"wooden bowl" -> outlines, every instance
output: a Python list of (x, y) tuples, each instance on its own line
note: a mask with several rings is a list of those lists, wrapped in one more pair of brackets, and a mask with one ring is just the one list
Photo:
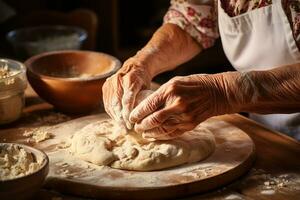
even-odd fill
[(13, 143), (0, 143), (0, 147), (6, 145), (16, 145), (24, 149), (28, 152), (33, 154), (37, 160), (41, 160), (42, 162), (40, 168), (36, 171), (30, 174), (20, 177), (13, 179), (6, 180), (0, 181), (0, 199), (11, 200), (17, 200), (15, 199), (22, 200), (31, 199), (34, 195), (41, 187), (49, 171), (49, 160), (47, 155), (43, 152), (34, 148), (25, 145)]
[(121, 65), (120, 61), (114, 57), (107, 54), (88, 51), (54, 51), (56, 52), (44, 53), (30, 58), (24, 63), (27, 67), (27, 73), (28, 81), (39, 96), (63, 112), (77, 114), (81, 114), (90, 112), (98, 108), (102, 103), (102, 86), (106, 79), (118, 70)]

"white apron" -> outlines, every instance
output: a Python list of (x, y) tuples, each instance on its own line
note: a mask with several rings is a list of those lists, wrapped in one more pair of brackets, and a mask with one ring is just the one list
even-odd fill
[[(231, 17), (227, 15), (221, 6), (220, 0), (218, 3), (218, 16), (219, 30), (222, 42), (223, 48), (227, 57), (235, 69), (241, 72), (245, 72), (253, 70), (268, 70), (283, 65), (292, 64), (300, 61), (300, 54), (293, 36), (289, 22), (281, 4), (281, 0), (273, 0), (273, 4), (268, 6), (253, 10), (235, 17)], [(266, 115), (250, 114), (251, 118), (266, 125), (271, 128), (288, 134), (300, 140), (300, 113), (296, 113), (294, 114), (272, 114)]]

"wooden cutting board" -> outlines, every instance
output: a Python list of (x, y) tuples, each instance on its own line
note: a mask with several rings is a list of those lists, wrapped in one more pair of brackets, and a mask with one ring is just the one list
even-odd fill
[(211, 118), (200, 125), (209, 129), (214, 134), (216, 141), (216, 150), (212, 155), (203, 161), (158, 171), (146, 172), (139, 172), (113, 169), (109, 167), (101, 167), (80, 160), (72, 156), (64, 147), (65, 140), (70, 137), (78, 130), (88, 124), (96, 121), (103, 117), (104, 113), (80, 118), (63, 123), (50, 127), (47, 131), (52, 133), (54, 137), (39, 143), (32, 143), (23, 134), (27, 129), (23, 128), (2, 130), (0, 133), (0, 142), (15, 142), (29, 145), (45, 151), (49, 157), (50, 161), (50, 171), (46, 180), (45, 187), (53, 189), (58, 191), (87, 197), (111, 199), (162, 199), (180, 197), (213, 189), (229, 183), (245, 173), (251, 166), (254, 160), (255, 145), (247, 134), (241, 130), (217, 117)]

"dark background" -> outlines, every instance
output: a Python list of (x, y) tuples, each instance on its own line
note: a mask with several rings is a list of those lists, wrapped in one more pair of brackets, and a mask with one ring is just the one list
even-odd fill
[[(63, 13), (67, 13), (77, 9), (83, 8), (91, 10), (97, 15), (98, 21), (98, 28), (95, 47), (93, 50), (108, 53), (117, 57), (122, 61), (133, 55), (139, 49), (149, 40), (154, 32), (162, 23), (163, 17), (169, 6), (169, 0), (153, 0), (149, 1), (133, 0), (28, 0), (24, 1), (14, 0), (1, 0), (16, 10), (16, 15), (0, 24), (0, 57), (6, 57), (18, 59), (13, 53), (11, 48), (5, 38), (7, 32), (17, 28), (26, 26), (23, 21), (28, 16), (35, 12), (48, 11), (58, 11)], [(217, 40), (216, 45), (197, 56), (195, 58), (179, 67), (174, 71), (165, 73), (157, 77), (155, 80), (161, 83), (166, 81), (172, 77), (178, 75), (185, 75), (197, 73), (214, 73), (231, 70), (233, 69), (224, 54), (220, 40)]]

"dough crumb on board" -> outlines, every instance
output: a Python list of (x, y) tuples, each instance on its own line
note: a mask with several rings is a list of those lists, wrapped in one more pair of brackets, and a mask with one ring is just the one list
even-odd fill
[(41, 164), (40, 162), (36, 161), (36, 160), (33, 154), (28, 152), (23, 148), (12, 144), (6, 144), (0, 146), (0, 180), (6, 180), (15, 178), (27, 175), (32, 173), (36, 171), (40, 168)]
[(44, 128), (44, 127), (42, 128), (37, 128), (30, 131), (25, 131), (23, 134), (23, 136), (28, 137), (28, 142), (33, 142), (38, 143), (44, 141), (53, 137), (53, 134), (47, 131), (48, 128)]
[(262, 189), (261, 194), (267, 195), (271, 195), (275, 194), (275, 191), (270, 189), (271, 190), (263, 190)]
[(34, 113), (30, 114), (30, 117), (28, 117), (29, 122), (28, 120), (24, 125), (26, 126), (30, 125), (32, 127), (40, 127), (47, 126), (56, 125), (60, 123), (66, 122), (72, 119), (71, 117), (61, 113), (53, 111), (46, 111), (44, 112), (38, 113)]
[(252, 169), (245, 180), (242, 184), (245, 185), (249, 185), (253, 182), (256, 184), (259, 191), (258, 192), (263, 195), (271, 195), (275, 194), (281, 190), (283, 189), (286, 191), (293, 192), (300, 191), (300, 186), (299, 188), (300, 180), (300, 175), (291, 173), (287, 174), (276, 174), (276, 175), (268, 173), (265, 171), (261, 169)]
[(232, 194), (228, 195), (226, 198), (225, 196), (225, 200), (240, 200), (244, 199), (240, 196), (235, 194)]
[(55, 124), (70, 120), (71, 118), (66, 115), (59, 113), (51, 112), (53, 113), (49, 113), (51, 114), (45, 116), (41, 116), (37, 118), (37, 123), (48, 124)]

